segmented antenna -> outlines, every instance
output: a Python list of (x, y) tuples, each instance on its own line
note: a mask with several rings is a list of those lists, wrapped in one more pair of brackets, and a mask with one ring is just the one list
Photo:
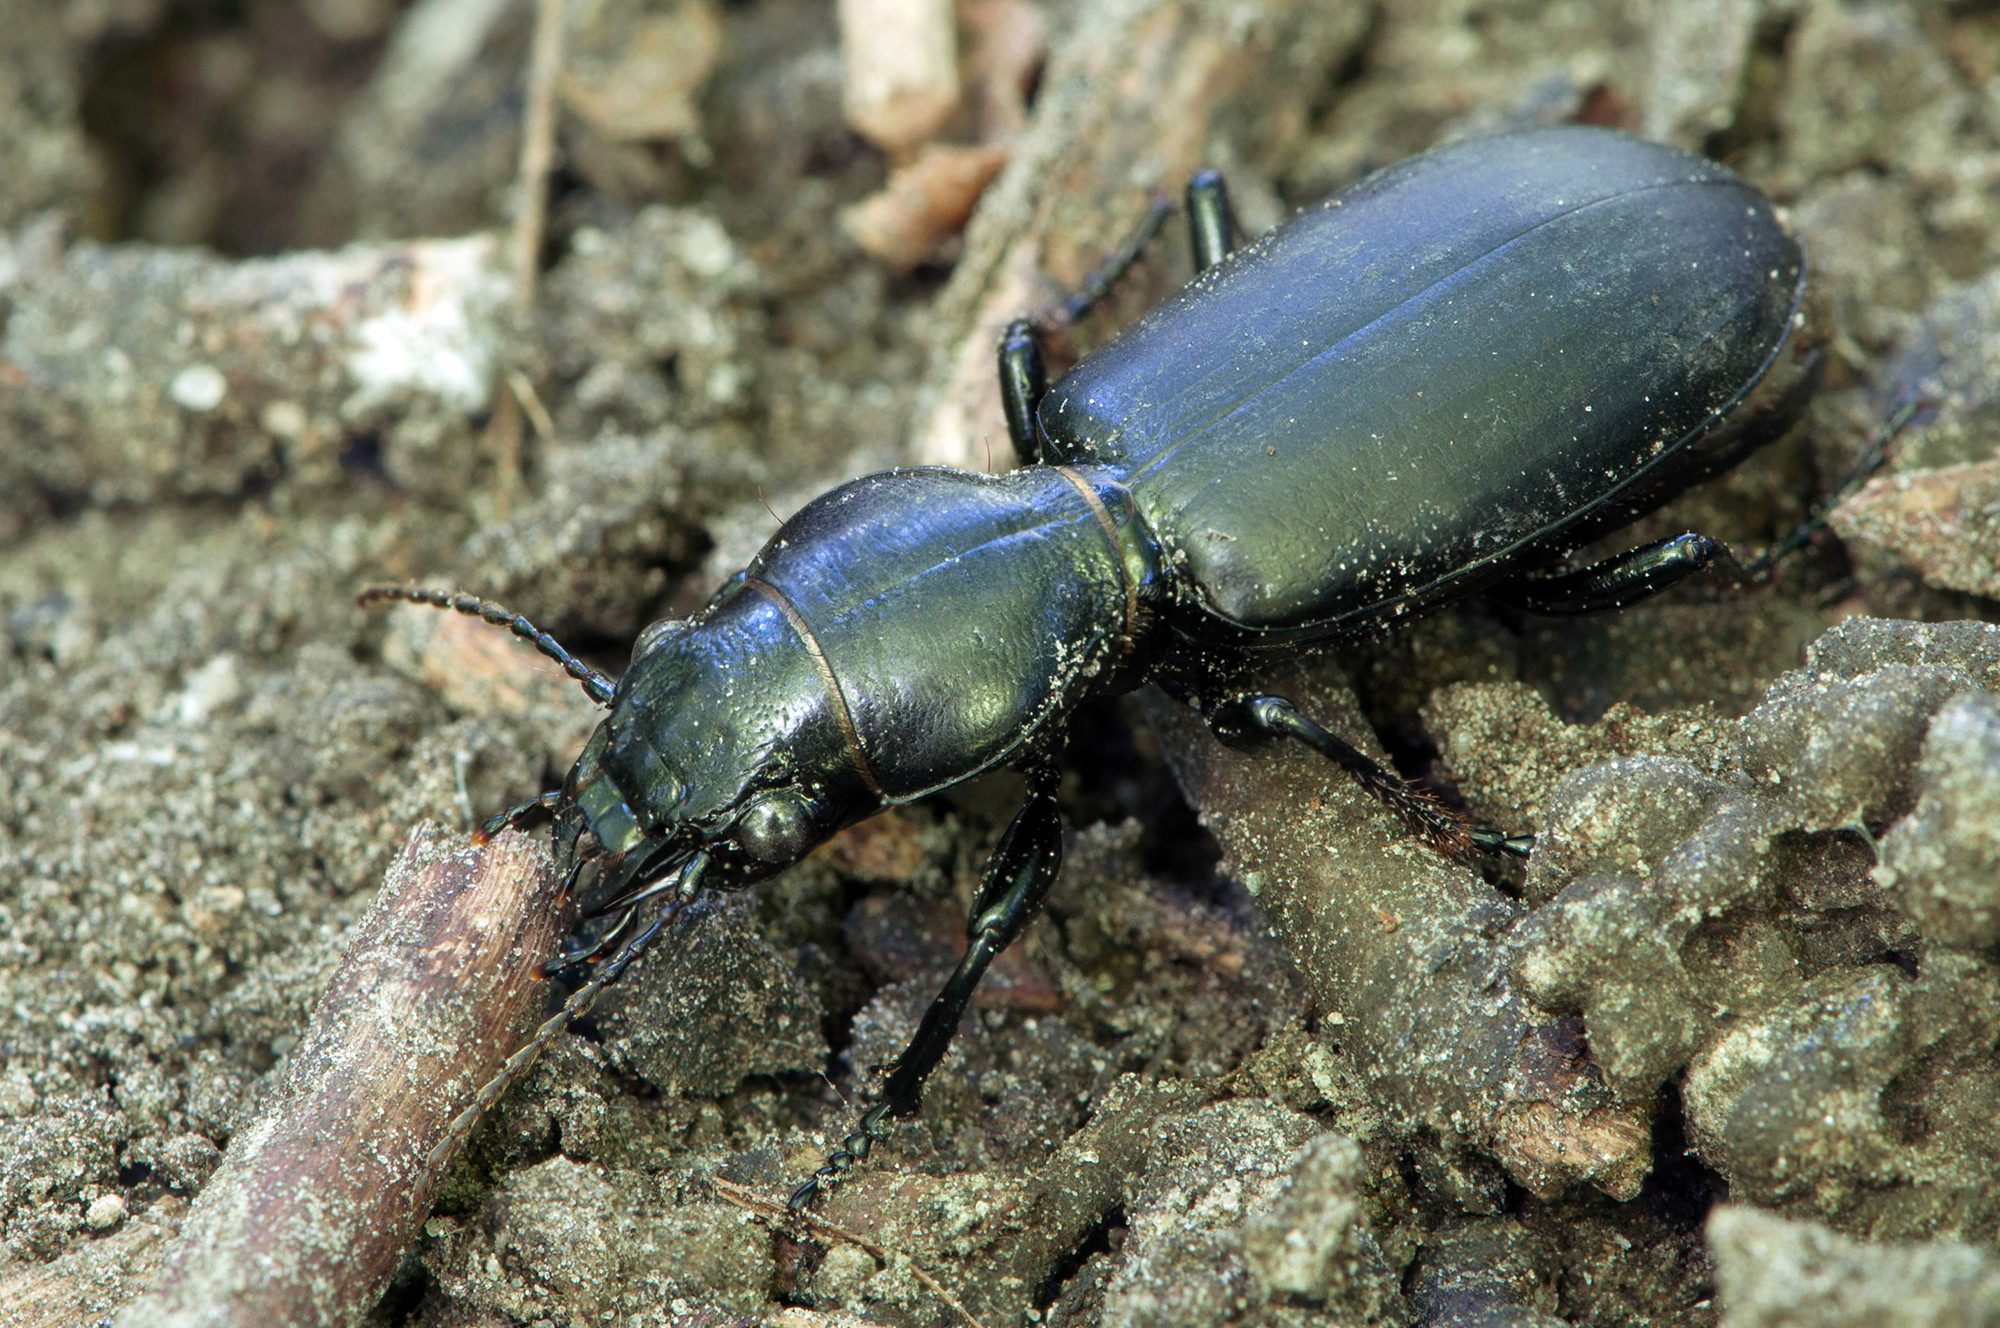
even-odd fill
[[(542, 1023), (526, 1043), (510, 1056), (493, 1078), (481, 1087), (470, 1105), (450, 1123), (443, 1138), (428, 1155), (427, 1162), (432, 1171), (441, 1171), (481, 1118), (573, 1022), (589, 1012), (601, 994), (635, 961), (696, 894), (710, 857), (701, 852), (682, 869), (678, 888), (670, 892), (648, 925), (630, 937), (621, 948), (569, 997), (559, 1012)], [(626, 910), (626, 915), (610, 930), (614, 933), (624, 928), (643, 897)]]
[(576, 659), (548, 634), (535, 626), (530, 620), (499, 605), (468, 594), (456, 594), (416, 586), (381, 585), (364, 588), (355, 599), (361, 608), (382, 601), (396, 601), (455, 611), (507, 629), (563, 668), (566, 675), (580, 683), (592, 702), (609, 708), (615, 689), (614, 680)]

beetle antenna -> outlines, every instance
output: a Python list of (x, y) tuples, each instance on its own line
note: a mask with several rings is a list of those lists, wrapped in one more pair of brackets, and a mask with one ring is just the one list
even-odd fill
[[(511, 1055), (496, 1074), (479, 1089), (472, 1102), (449, 1125), (444, 1136), (427, 1157), (432, 1171), (441, 1170), (474, 1127), (501, 1097), (575, 1021), (590, 1012), (600, 995), (642, 954), (668, 924), (676, 918), (696, 892), (710, 860), (706, 852), (698, 853), (682, 870), (677, 884), (645, 927), (634, 934), (575, 991), (556, 1014), (545, 1020), (523, 1046)], [(612, 931), (622, 930), (637, 905), (637, 900)]]
[(591, 701), (609, 708), (617, 685), (610, 677), (575, 658), (548, 634), (535, 626), (530, 620), (493, 602), (462, 593), (457, 594), (415, 586), (381, 585), (366, 587), (355, 596), (358, 607), (386, 601), (417, 604), (477, 617), (492, 625), (504, 627), (561, 666), (565, 674), (580, 683)]

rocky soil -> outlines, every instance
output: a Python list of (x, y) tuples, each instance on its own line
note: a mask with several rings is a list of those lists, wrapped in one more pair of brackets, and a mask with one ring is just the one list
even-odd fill
[[(1611, 125), (1712, 154), (1770, 193), (1810, 255), (1807, 331), (1826, 356), (1826, 384), (1793, 434), (1605, 546), (1698, 528), (1750, 560), (1827, 498), (1899, 407), (1918, 411), (1879, 476), (1766, 586), (1712, 575), (1629, 611), (1558, 623), (1476, 601), (1280, 671), (1310, 712), (1490, 822), (1541, 836), (1525, 868), (1445, 863), (1314, 758), (1228, 752), (1164, 698), (1144, 692), (1081, 714), (1063, 772), (1068, 861), (1045, 918), (997, 966), (925, 1101), (804, 1229), (769, 1212), (850, 1124), (962, 945), (962, 910), (1020, 789), (1003, 774), (860, 825), (753, 894), (707, 899), (481, 1125), (366, 1322), (383, 1325), (1572, 1324), (1590, 1328), (2000, 1324), (2000, 205), (2000, 16), (1981, 7), (1836, 0), (1357, 4), (1339, 0), (963, 0), (956, 10), (963, 95), (912, 142), (849, 125), (834, 10), (799, 0), (570, 0), (549, 229), (528, 307), (509, 261), (531, 0), (94, 0), (10, 11), (0, 46), (0, 1324), (92, 1322), (146, 1289), (219, 1161), (270, 1106), (401, 845), (427, 821), (453, 832), (556, 783), (595, 720), (579, 690), (498, 632), (427, 610), (356, 611), (363, 583), (421, 581), (500, 599), (613, 673), (646, 623), (693, 609), (796, 508), (842, 478), (913, 460), (982, 467), (1005, 434), (988, 381), (995, 317), (1049, 307), (1188, 169), (1224, 165), (1250, 229), (1435, 142), (1557, 120)], [(1080, 354), (1187, 274), (1185, 230), (1174, 220), (1137, 273), (1070, 338)]]

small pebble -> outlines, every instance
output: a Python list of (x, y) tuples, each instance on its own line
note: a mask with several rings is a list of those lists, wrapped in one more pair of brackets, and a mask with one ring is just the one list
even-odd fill
[(227, 382), (221, 372), (211, 365), (204, 363), (197, 363), (180, 370), (169, 383), (168, 394), (175, 403), (190, 411), (203, 412), (214, 409), (226, 396)]
[(121, 1195), (107, 1194), (93, 1201), (88, 1208), (85, 1217), (86, 1224), (93, 1230), (104, 1231), (116, 1226), (126, 1214), (126, 1205)]
[(293, 401), (281, 399), (268, 403), (260, 414), (260, 423), (267, 432), (282, 438), (296, 438), (304, 434), (309, 426), (309, 419), (304, 407)]

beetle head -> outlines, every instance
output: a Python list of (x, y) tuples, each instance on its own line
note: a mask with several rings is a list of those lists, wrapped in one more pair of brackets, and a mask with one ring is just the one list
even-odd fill
[(641, 635), (610, 710), (563, 783), (555, 838), (585, 917), (622, 912), (633, 900), (683, 884), (691, 888), (687, 865), (700, 859), (702, 883), (725, 889), (747, 884), (795, 862), (841, 827), (881, 808), (881, 799), (865, 787), (848, 754), (821, 669), (787, 622), (759, 595), (726, 592), (694, 622), (658, 622)]

